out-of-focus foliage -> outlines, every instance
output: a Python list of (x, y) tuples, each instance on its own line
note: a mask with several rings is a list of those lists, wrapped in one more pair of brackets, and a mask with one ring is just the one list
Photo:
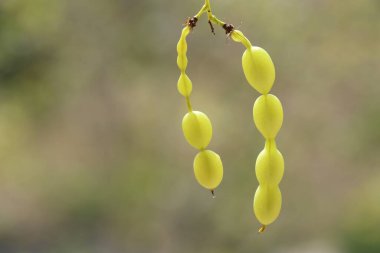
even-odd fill
[(380, 207), (379, 203), (380, 195), (380, 182), (378, 174), (374, 175), (374, 179), (368, 181), (364, 187), (352, 195), (357, 201), (350, 201), (346, 207), (348, 211), (343, 217), (344, 220), (342, 228), (342, 234), (345, 245), (344, 245), (347, 252), (365, 252), (374, 253), (380, 251), (379, 229), (380, 225)]
[(255, 158), (264, 146), (264, 141), (253, 125), (252, 106), (257, 94), (244, 79), (241, 63), (242, 47), (226, 39), (222, 29), (217, 29), (216, 37), (211, 34), (206, 20), (202, 18), (189, 38), (189, 60), (188, 73), (193, 82), (192, 100), (195, 108), (208, 114), (213, 124), (214, 136), (209, 147), (221, 155), (224, 166), (224, 179), (214, 200), (194, 179), (192, 163), (196, 151), (188, 146), (181, 132), (181, 120), (186, 111), (186, 106), (176, 87), (178, 76), (175, 47), (185, 18), (196, 13), (203, 1), (57, 0), (2, 0), (0, 7), (0, 253), (43, 252), (200, 252), (328, 252), (369, 253), (380, 252), (380, 181), (379, 177), (380, 149), (380, 2), (376, 0), (318, 1), (243, 0), (239, 1), (211, 0), (214, 12), (227, 21), (236, 24), (253, 43), (266, 49), (275, 63), (277, 76), (273, 91), (283, 102), (285, 122), (276, 142), (285, 159), (285, 173), (281, 188), (283, 195), (283, 209), (279, 219), (262, 235), (257, 234), (258, 224), (252, 213), (253, 194), (258, 184), (254, 175)]

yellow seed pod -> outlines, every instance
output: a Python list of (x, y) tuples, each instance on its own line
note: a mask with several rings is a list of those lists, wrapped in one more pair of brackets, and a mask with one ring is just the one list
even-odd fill
[(263, 49), (259, 47), (253, 47), (246, 49), (243, 55), (242, 60), (242, 64), (244, 73), (247, 80), (252, 87), (262, 94), (267, 94), (271, 89), (273, 85), (275, 78), (275, 70), (274, 65), (268, 53)]
[(177, 56), (177, 65), (179, 69), (180, 69), (182, 73), (183, 72), (186, 70), (188, 62), (187, 56), (185, 54), (181, 54)]
[(233, 30), (230, 34), (231, 38), (236, 42), (241, 43), (245, 46), (247, 47), (250, 46), (251, 43), (249, 41), (240, 30)]
[(242, 32), (238, 30), (233, 30), (230, 34), (231, 38), (236, 42), (237, 42), (241, 43), (243, 39), (244, 36)]
[(271, 94), (266, 95), (261, 95), (255, 102), (253, 108), (253, 118), (256, 126), (263, 136), (267, 139), (274, 139), (279, 131), (282, 125), (283, 119), (283, 111), (281, 103), (279, 99), (275, 96)]
[(180, 54), (186, 54), (187, 50), (187, 45), (186, 38), (190, 32), (190, 28), (189, 26), (185, 26), (182, 31), (181, 36), (177, 44), (177, 53)]
[(179, 92), (182, 96), (186, 97), (190, 96), (192, 89), (192, 82), (188, 76), (184, 73), (181, 73), (177, 84), (177, 88)]
[(277, 148), (274, 140), (267, 140), (264, 149), (260, 153), (258, 157), (257, 157), (255, 169), (257, 178), (260, 184), (277, 185), (279, 184), (283, 176), (284, 170), (284, 160), (282, 155)]
[(186, 54), (187, 50), (187, 44), (186, 39), (181, 37), (177, 44), (177, 52), (179, 55), (182, 54)]
[(189, 34), (191, 30), (191, 27), (187, 25), (188, 26), (185, 26), (182, 30), (181, 34), (181, 38), (186, 38)]
[(196, 156), (194, 160), (194, 170), (195, 176), (199, 184), (204, 187), (208, 189), (213, 190), (219, 185), (222, 180), (223, 176), (223, 165), (219, 155), (211, 150), (204, 150), (199, 152)]
[(182, 123), (182, 127), (184, 135), (186, 139), (190, 145), (197, 149), (203, 149), (207, 147), (211, 140), (212, 136), (212, 126), (210, 121), (206, 114), (198, 111), (193, 111), (186, 114), (183, 119)]
[(276, 220), (279, 215), (281, 208), (282, 202), (282, 198), (281, 193), (278, 186), (260, 185), (257, 189), (254, 199), (253, 208), (256, 217), (262, 225), (268, 225), (272, 223)]

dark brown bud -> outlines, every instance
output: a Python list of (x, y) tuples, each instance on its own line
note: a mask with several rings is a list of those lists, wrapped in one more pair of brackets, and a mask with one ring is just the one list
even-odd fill
[(230, 34), (234, 29), (234, 26), (231, 24), (224, 24), (223, 27), (224, 31), (225, 29), (226, 34)]
[(189, 23), (187, 25), (192, 28), (194, 28), (195, 27), (198, 20), (198, 18), (194, 17), (190, 18), (189, 18), (187, 23)]

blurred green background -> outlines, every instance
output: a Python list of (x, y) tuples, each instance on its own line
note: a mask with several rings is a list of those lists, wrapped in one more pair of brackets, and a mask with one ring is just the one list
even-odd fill
[(280, 98), (284, 106), (285, 120), (277, 141), (286, 162), (285, 175), (281, 185), (284, 206), (279, 218), (262, 236), (257, 233), (259, 225), (252, 212), (253, 195), (258, 184), (254, 175), (254, 162), (265, 143), (252, 121), (252, 105), (258, 94), (246, 82), (241, 65), (242, 46), (227, 40), (223, 30), (216, 26), (216, 36), (211, 35), (206, 18), (202, 18), (188, 40), (189, 75), (193, 82), (192, 102), (195, 109), (205, 112), (213, 122), (214, 134), (210, 148), (220, 154), (224, 165), (224, 180), (217, 190), (215, 199), (194, 180), (192, 164), (196, 151), (188, 145), (182, 135), (181, 120), (186, 111), (185, 101), (177, 92), (176, 85), (179, 74), (176, 64), (176, 45), (184, 20), (199, 10), (204, 0), (170, 1), (139, 0), (0, 0), (0, 252), (11, 253), (79, 252), (188, 253), (266, 252), (271, 253), (380, 253), (380, 1), (376, 0), (297, 0), (212, 0), (213, 10), (217, 16), (239, 27), (253, 43), (266, 49), (271, 55), (277, 69), (277, 79), (272, 91)]

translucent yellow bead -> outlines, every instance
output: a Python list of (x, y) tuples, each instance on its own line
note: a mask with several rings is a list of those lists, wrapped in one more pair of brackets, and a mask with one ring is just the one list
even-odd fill
[(212, 137), (212, 126), (210, 121), (206, 114), (198, 111), (193, 111), (186, 114), (183, 119), (182, 123), (182, 127), (184, 135), (186, 139), (190, 145), (197, 149), (203, 149), (207, 147)]
[(244, 35), (241, 31), (237, 30), (233, 30), (230, 35), (232, 39), (236, 42), (242, 43), (243, 45), (247, 47), (251, 46), (251, 43), (249, 41)]
[(243, 35), (241, 31), (237, 30), (233, 30), (230, 35), (232, 39), (236, 42), (242, 42)]
[(261, 152), (257, 158), (256, 163), (255, 169), (257, 178), (260, 184), (277, 185), (279, 184), (283, 176), (284, 170), (284, 160), (282, 155), (277, 148), (274, 140), (267, 140), (264, 148)]
[(186, 38), (189, 34), (191, 30), (191, 27), (189, 26), (185, 26), (182, 30), (181, 34), (181, 38)]
[(277, 97), (271, 94), (266, 95), (261, 95), (255, 102), (253, 108), (253, 117), (255, 124), (257, 128), (266, 139), (274, 139), (279, 131), (282, 125), (283, 119), (283, 111), (281, 103)]
[(186, 39), (181, 37), (177, 44), (177, 53), (180, 54), (186, 54), (187, 50), (187, 44)]
[(186, 38), (190, 32), (190, 27), (186, 26), (187, 27), (184, 27), (182, 31), (181, 36), (177, 44), (177, 53), (180, 54), (186, 54), (187, 50), (187, 45)]
[(187, 56), (185, 54), (181, 54), (177, 56), (177, 65), (179, 69), (183, 72), (186, 70), (188, 62)]
[(281, 209), (282, 199), (281, 193), (278, 187), (279, 186), (260, 185), (257, 190), (255, 194), (253, 207), (255, 215), (259, 222), (264, 225), (268, 225), (275, 221), (279, 215)]
[(190, 96), (192, 89), (192, 82), (188, 76), (184, 73), (181, 73), (177, 84), (177, 88), (180, 94), (186, 97)]
[(275, 70), (274, 65), (268, 53), (263, 49), (259, 47), (252, 47), (247, 49), (246, 49), (243, 55), (242, 60), (243, 70), (247, 80), (252, 87), (262, 94), (267, 94), (271, 89), (273, 85), (275, 78)]
[(214, 152), (210, 150), (204, 150), (199, 152), (196, 156), (194, 160), (194, 170), (195, 176), (199, 184), (204, 187), (208, 189), (213, 190), (219, 185), (222, 180), (223, 176), (223, 165), (219, 155)]

